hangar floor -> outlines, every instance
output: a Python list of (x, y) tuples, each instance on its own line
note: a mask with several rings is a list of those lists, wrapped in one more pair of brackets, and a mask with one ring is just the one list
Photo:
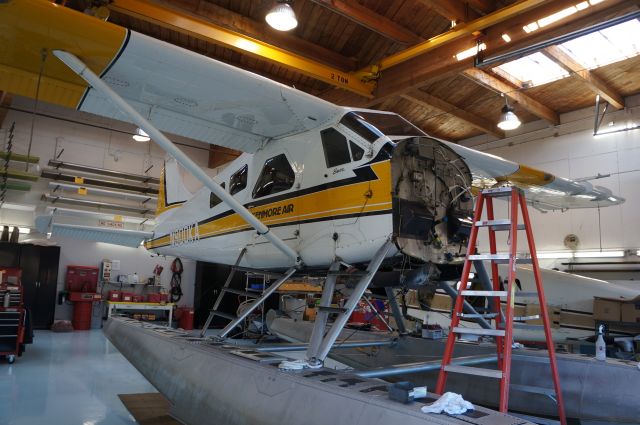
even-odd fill
[(11, 366), (4, 361), (0, 362), (0, 425), (32, 425), (46, 423), (50, 425), (119, 425), (136, 423), (119, 399), (117, 394), (157, 392), (152, 385), (107, 341), (101, 329), (83, 332), (55, 333), (48, 331), (36, 331), (33, 345), (29, 345), (25, 354)]

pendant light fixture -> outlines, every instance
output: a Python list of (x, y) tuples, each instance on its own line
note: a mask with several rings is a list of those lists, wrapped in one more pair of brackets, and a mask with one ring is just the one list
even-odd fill
[(140, 128), (136, 128), (136, 134), (135, 134), (131, 137), (137, 142), (148, 142), (150, 139), (149, 135)]
[(293, 0), (277, 0), (276, 4), (267, 14), (265, 18), (267, 23), (273, 28), (279, 31), (288, 31), (297, 27), (298, 22), (294, 11), (291, 5)]
[(502, 107), (501, 113), (500, 120), (497, 125), (501, 130), (513, 130), (517, 128), (521, 125), (521, 122), (515, 113), (513, 107), (509, 106), (507, 98), (503, 93), (502, 95), (505, 99), (505, 106)]

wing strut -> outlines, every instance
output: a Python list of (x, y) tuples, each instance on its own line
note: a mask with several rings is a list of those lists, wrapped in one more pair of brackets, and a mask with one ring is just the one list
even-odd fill
[(73, 54), (59, 50), (54, 50), (53, 54), (73, 71), (99, 92), (109, 99), (126, 114), (159, 145), (168, 153), (174, 157), (183, 167), (189, 171), (220, 199), (224, 202), (250, 225), (256, 230), (258, 234), (263, 236), (287, 256), (294, 260), (297, 266), (301, 265), (302, 261), (298, 254), (281, 239), (275, 235), (269, 232), (269, 228), (258, 219), (247, 209), (215, 182), (193, 161), (162, 133), (157, 129), (105, 83), (78, 58)]

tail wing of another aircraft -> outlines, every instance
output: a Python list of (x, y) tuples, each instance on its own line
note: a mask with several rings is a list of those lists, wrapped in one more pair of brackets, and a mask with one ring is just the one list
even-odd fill
[(73, 223), (67, 223), (56, 221), (55, 214), (38, 216), (35, 221), (36, 227), (40, 233), (73, 238), (77, 239), (101, 242), (130, 247), (139, 247), (144, 240), (153, 238), (153, 232), (149, 231), (144, 231), (122, 228), (113, 228)]

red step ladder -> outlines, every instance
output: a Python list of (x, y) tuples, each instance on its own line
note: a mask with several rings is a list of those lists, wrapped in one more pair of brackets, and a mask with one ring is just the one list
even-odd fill
[[(441, 395), (444, 391), (448, 373), (459, 373), (500, 379), (500, 398), (499, 411), (506, 413), (508, 409), (508, 401), (510, 386), (510, 375), (514, 321), (536, 320), (539, 316), (523, 317), (514, 317), (514, 308), (515, 298), (519, 296), (534, 297), (539, 299), (540, 307), (554, 385), (554, 389), (523, 387), (515, 387), (510, 389), (551, 395), (555, 394), (561, 424), (566, 425), (565, 413), (545, 296), (525, 197), (520, 189), (511, 186), (482, 190), (478, 196), (466, 257), (462, 273), (460, 285), (451, 321), (451, 325), (435, 392)], [(451, 363), (456, 339), (463, 333), (495, 337), (496, 342), (498, 365), (498, 370), (456, 365)], [(475, 317), (479, 314), (463, 314), (463, 302), (466, 296), (479, 296), (490, 297), (493, 301), (493, 312), (480, 315), (495, 322), (495, 329), (480, 329), (459, 327), (460, 319), (467, 317)], [(466, 290), (473, 261), (491, 261), (493, 291)], [(516, 263), (532, 263), (537, 291), (532, 293), (515, 292)], [(494, 219), (493, 200), (497, 197), (510, 197), (510, 219)], [(478, 255), (470, 255), (475, 251), (478, 229), (487, 227), (489, 234), (490, 254)], [(517, 258), (517, 238), (518, 230), (525, 230), (531, 258)], [(509, 253), (498, 253), (496, 247), (496, 231), (509, 231)], [(498, 264), (509, 264), (508, 280), (505, 288), (501, 288), (498, 272)], [(485, 201), (487, 209), (487, 220), (481, 220)], [(505, 312), (501, 311), (500, 298), (506, 298)], [(518, 212), (520, 208), (524, 224), (518, 224)]]

